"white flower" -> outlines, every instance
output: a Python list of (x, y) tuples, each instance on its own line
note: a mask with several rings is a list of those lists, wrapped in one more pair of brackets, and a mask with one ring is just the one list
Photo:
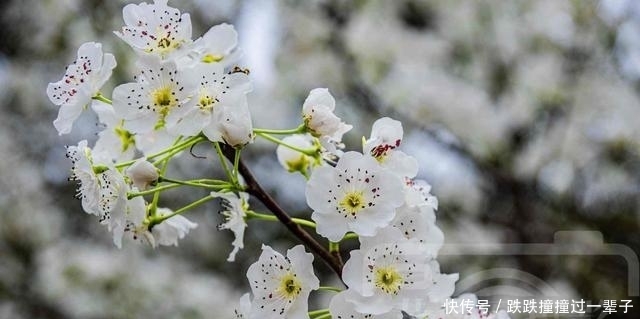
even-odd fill
[(83, 208), (87, 213), (99, 216), (100, 222), (104, 223), (109, 221), (112, 212), (118, 213), (124, 210), (124, 206), (126, 202), (126, 194), (128, 189), (120, 172), (105, 165), (94, 165), (91, 150), (87, 145), (86, 140), (82, 140), (77, 146), (68, 146), (66, 156), (71, 160), (72, 164), (70, 180), (78, 181), (76, 197), (81, 199)]
[(172, 61), (162, 62), (153, 57), (142, 57), (138, 64), (141, 70), (137, 82), (122, 84), (115, 88), (113, 94), (113, 106), (115, 111), (125, 119), (124, 127), (134, 133), (146, 133), (163, 128), (167, 117), (177, 109), (182, 108), (194, 90), (195, 86), (189, 75), (177, 70), (176, 64)]
[(49, 84), (47, 88), (47, 94), (50, 100), (56, 105), (60, 106), (58, 116), (53, 123), (59, 134), (66, 134), (70, 132), (74, 121), (79, 117), (82, 111), (109, 78), (116, 65), (116, 60), (112, 54), (102, 52), (102, 47), (100, 43), (89, 42), (81, 45), (77, 53), (77, 59), (67, 67), (65, 74), (61, 80), (57, 82)]
[(123, 120), (116, 115), (112, 105), (99, 101), (92, 101), (92, 108), (98, 115), (99, 121), (105, 126), (103, 130), (98, 133), (98, 139), (93, 149), (93, 154), (109, 160), (115, 162), (127, 161), (133, 159), (135, 152), (135, 140), (134, 135), (127, 131), (123, 126)]
[(344, 123), (333, 112), (335, 108), (335, 100), (326, 88), (317, 88), (312, 90), (304, 102), (302, 112), (304, 122), (310, 133), (317, 137), (328, 136), (337, 142), (342, 139), (343, 134), (351, 130), (352, 126)]
[(149, 162), (144, 158), (140, 158), (126, 170), (126, 174), (132, 181), (135, 186), (140, 190), (145, 190), (154, 183), (158, 180), (159, 176), (158, 170), (154, 165)]
[[(178, 240), (183, 238), (192, 229), (196, 228), (197, 224), (190, 221), (182, 215), (175, 215), (154, 226), (151, 231), (153, 238), (151, 244), (154, 248), (158, 245), (164, 245), (168, 246), (171, 245), (178, 246)], [(169, 215), (173, 213), (169, 208), (157, 208), (157, 216), (161, 217)]]
[(345, 290), (335, 295), (330, 301), (329, 308), (332, 318), (367, 319), (400, 319), (404, 317), (399, 310), (393, 310), (387, 313), (376, 315), (368, 313), (363, 313), (356, 311), (353, 304), (346, 300), (349, 299), (357, 298), (352, 290)]
[(98, 180), (89, 157), (91, 153), (91, 149), (87, 147), (87, 141), (85, 140), (79, 142), (77, 146), (68, 146), (67, 148), (66, 157), (70, 159), (72, 164), (69, 180), (78, 181), (75, 197), (81, 200), (82, 206), (84, 211), (90, 214), (98, 215), (98, 209), (99, 187)]
[(323, 136), (318, 139), (320, 144), (322, 148), (322, 153), (323, 157), (332, 161), (335, 161), (341, 157), (344, 152), (343, 150), (345, 147), (344, 143), (327, 136)]
[(363, 153), (372, 155), (383, 166), (395, 173), (399, 176), (413, 178), (418, 173), (418, 164), (416, 159), (396, 149), (401, 145), (403, 134), (403, 130), (401, 122), (386, 117), (377, 120), (373, 125), (370, 138), (363, 143)]
[[(278, 145), (276, 152), (277, 158), (280, 164), (289, 172), (299, 172), (306, 176), (308, 175), (309, 169), (316, 165), (320, 164), (312, 157), (292, 149), (283, 145)], [(304, 150), (316, 148), (318, 146), (314, 144), (314, 138), (306, 134), (298, 134), (284, 137), (281, 142)]]
[(225, 72), (222, 66), (218, 64), (201, 64), (195, 69), (190, 71), (194, 79), (199, 81), (193, 97), (184, 105), (167, 116), (167, 126), (170, 131), (180, 135), (189, 136), (197, 135), (202, 131), (211, 141), (226, 142), (232, 146), (245, 144), (252, 139), (252, 123), (247, 102), (246, 95), (253, 88), (246, 74), (239, 72), (229, 74)]
[(247, 226), (245, 220), (246, 212), (248, 209), (248, 201), (249, 197), (247, 193), (242, 192), (238, 194), (230, 192), (224, 193), (216, 192), (212, 192), (211, 197), (220, 197), (222, 200), (222, 205), (224, 210), (220, 212), (225, 217), (225, 222), (219, 225), (218, 229), (228, 229), (232, 231), (235, 237), (234, 241), (232, 242), (233, 248), (232, 252), (231, 252), (226, 260), (231, 262), (235, 261), (235, 256), (238, 251), (244, 247), (243, 243), (244, 233)]
[(128, 200), (127, 195), (129, 188), (124, 179), (124, 176), (116, 169), (109, 169), (97, 175), (100, 187), (99, 196), (99, 210), (100, 222), (107, 225), (109, 231), (113, 231), (114, 228), (125, 223), (125, 217)]
[(406, 204), (410, 206), (423, 205), (429, 206), (431, 209), (436, 210), (438, 209), (438, 198), (431, 194), (430, 195), (431, 185), (426, 182), (427, 181), (416, 179), (411, 179), (405, 178), (405, 183), (407, 187), (405, 189), (405, 200)]
[(241, 51), (236, 48), (238, 43), (238, 35), (233, 25), (224, 23), (212, 27), (200, 38), (195, 41), (193, 46), (193, 50), (196, 54), (195, 58), (198, 61), (206, 63), (217, 63), (226, 68), (230, 66), (238, 60), (241, 55)]
[(392, 227), (382, 229), (375, 237), (360, 237), (361, 243), (360, 249), (351, 251), (351, 256), (343, 268), (343, 280), (353, 292), (352, 296), (346, 300), (353, 303), (355, 310), (362, 313), (379, 314), (386, 313), (395, 308), (414, 314), (422, 310), (417, 308), (424, 304), (428, 298), (429, 288), (433, 283), (433, 271), (430, 263), (431, 259), (425, 254), (423, 248), (415, 241), (411, 241), (403, 237), (399, 230)]
[(404, 205), (396, 210), (396, 216), (392, 222), (393, 226), (401, 231), (405, 238), (410, 239), (414, 239), (423, 244), (426, 250), (426, 254), (434, 259), (444, 242), (444, 235), (435, 222), (435, 213), (429, 206), (412, 206)]
[(112, 167), (109, 159), (101, 159), (93, 156), (91, 149), (86, 146), (87, 142), (83, 140), (76, 146), (67, 147), (67, 156), (72, 162), (72, 171), (70, 180), (78, 181), (78, 186), (76, 196), (82, 200), (83, 209), (90, 214), (97, 215), (101, 224), (107, 225), (108, 230), (113, 232), (113, 241), (116, 246), (121, 247), (121, 237), (131, 223), (141, 224), (146, 212), (144, 201), (141, 197), (129, 200), (126, 195), (130, 189), (126, 183), (123, 175), (116, 169)]
[(432, 273), (432, 284), (428, 286), (427, 291), (428, 303), (441, 303), (447, 299), (451, 297), (455, 290), (455, 284), (459, 278), (459, 273), (448, 274), (444, 274), (440, 273), (440, 267), (438, 262), (434, 259), (429, 262)]
[(339, 241), (347, 231), (352, 231), (360, 235), (373, 236), (379, 228), (386, 227), (395, 216), (395, 208), (399, 207), (404, 201), (403, 187), (400, 179), (395, 175), (384, 170), (373, 158), (354, 152), (346, 152), (335, 167), (325, 166), (314, 170), (307, 184), (306, 193), (307, 202), (314, 211), (311, 218), (317, 223), (317, 232), (332, 241)]
[(303, 318), (308, 318), (308, 299), (310, 291), (318, 289), (319, 281), (313, 272), (313, 256), (305, 251), (303, 246), (299, 245), (287, 251), (287, 257), (285, 257), (268, 246), (263, 245), (261, 255), (258, 261), (250, 266), (247, 272), (247, 277), (251, 285), (253, 296), (250, 319)]
[(429, 193), (431, 186), (422, 180), (412, 180), (405, 177), (405, 203), (396, 210), (396, 216), (392, 222), (392, 225), (400, 230), (407, 239), (414, 239), (425, 246), (426, 252), (429, 256), (435, 258), (444, 241), (444, 235), (435, 223), (436, 219), (435, 211), (437, 208), (437, 198)]
[(239, 307), (234, 310), (237, 319), (247, 319), (250, 317), (251, 307), (251, 302), (249, 293), (244, 293), (246, 294), (242, 295), (239, 301)]
[[(146, 231), (146, 226), (143, 225), (143, 221), (145, 220), (147, 211), (145, 202), (143, 196), (137, 196), (127, 201), (126, 209), (123, 218), (115, 222), (112, 230), (113, 234), (113, 242), (116, 247), (121, 248), (122, 246), (122, 239), (125, 233), (130, 233), (133, 235), (133, 239), (136, 240), (138, 235), (140, 235), (140, 231), (144, 228)], [(138, 191), (135, 187), (132, 191)], [(150, 234), (146, 235), (150, 237)]]
[(186, 53), (186, 46), (191, 43), (192, 28), (189, 14), (186, 13), (181, 15), (179, 10), (171, 7), (167, 6), (167, 0), (154, 0), (154, 4), (142, 3), (138, 5), (134, 4), (128, 4), (123, 9), (123, 17), (126, 25), (122, 28), (121, 32), (113, 32), (119, 37), (130, 45), (137, 52), (156, 55), (164, 59), (174, 57)]
[[(242, 106), (229, 112), (225, 111), (220, 119), (215, 122), (221, 123), (222, 137), (225, 143), (235, 147), (241, 146), (253, 141), (253, 130), (250, 113), (246, 104)], [(207, 131), (206, 126), (203, 132)]]

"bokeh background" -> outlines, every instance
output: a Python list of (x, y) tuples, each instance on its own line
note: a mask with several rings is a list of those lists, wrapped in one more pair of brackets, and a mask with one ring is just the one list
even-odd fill
[[(629, 263), (640, 251), (640, 1), (629, 0), (441, 1), (436, 0), (278, 1), (272, 0), (216, 1), (169, 1), (171, 5), (191, 14), (195, 39), (217, 23), (227, 22), (236, 25), (244, 53), (243, 66), (250, 69), (255, 88), (249, 99), (256, 127), (291, 128), (299, 124), (301, 104), (311, 88), (327, 86), (338, 101), (337, 113), (356, 128), (344, 138), (348, 148), (356, 150), (375, 119), (387, 115), (403, 122), (405, 131), (404, 151), (418, 158), (421, 177), (430, 182), (441, 203), (437, 219), (447, 241), (439, 258), (443, 272), (460, 272), (458, 292), (475, 291), (481, 296), (559, 297), (563, 299), (627, 299), (637, 281), (638, 264)], [(0, 313), (1, 318), (231, 318), (239, 296), (250, 289), (243, 274), (258, 255), (262, 241), (284, 251), (296, 242), (281, 226), (251, 223), (237, 263), (225, 263), (232, 236), (215, 228), (222, 220), (215, 202), (187, 215), (200, 225), (176, 247), (151, 248), (129, 241), (121, 251), (114, 247), (106, 230), (73, 199), (74, 185), (66, 180), (69, 170), (63, 148), (82, 139), (96, 140), (97, 118), (88, 112), (70, 135), (58, 136), (51, 123), (57, 112), (44, 93), (47, 83), (59, 80), (81, 42), (98, 41), (117, 58), (119, 66), (104, 91), (108, 97), (112, 86), (132, 80), (134, 53), (111, 32), (122, 27), (121, 8), (130, 1), (65, 0), (5, 0), (0, 3)], [(302, 176), (287, 174), (276, 161), (274, 146), (258, 140), (245, 154), (249, 167), (294, 216), (308, 216)], [(169, 169), (176, 176), (217, 175), (213, 153), (195, 148), (198, 158), (186, 154)], [(205, 194), (173, 192), (163, 198), (163, 204), (175, 208)], [(338, 283), (320, 261), (316, 268), (323, 281)], [(331, 293), (313, 294), (318, 307), (325, 304)]]

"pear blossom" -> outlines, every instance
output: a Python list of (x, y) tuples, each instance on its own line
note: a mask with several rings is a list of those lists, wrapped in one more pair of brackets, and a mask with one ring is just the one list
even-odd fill
[[(283, 145), (278, 145), (276, 152), (277, 158), (280, 164), (289, 172), (299, 172), (306, 176), (309, 174), (309, 169), (316, 165), (320, 164), (315, 158), (292, 149)], [(318, 145), (314, 145), (314, 138), (306, 134), (296, 134), (283, 138), (282, 142), (300, 149), (312, 149)]]
[(303, 245), (298, 245), (288, 250), (286, 257), (275, 251), (270, 246), (263, 245), (259, 260), (250, 266), (247, 272), (247, 277), (250, 282), (253, 296), (250, 319), (273, 319), (296, 318), (308, 318), (308, 299), (310, 291), (319, 289), (319, 281), (313, 272), (313, 255), (306, 253)]
[(146, 212), (144, 201), (141, 197), (128, 199), (127, 194), (130, 190), (138, 190), (134, 188), (131, 189), (120, 172), (111, 166), (111, 162), (104, 158), (94, 157), (91, 150), (83, 139), (77, 146), (71, 146), (67, 148), (67, 156), (72, 162), (72, 171), (70, 180), (79, 181), (76, 196), (82, 200), (82, 205), (85, 212), (98, 216), (100, 223), (106, 225), (109, 231), (113, 233), (113, 240), (116, 247), (121, 247), (121, 241), (123, 234), (132, 223), (141, 224)]
[[(125, 234), (129, 233), (133, 235), (133, 239), (136, 240), (142, 228), (147, 228), (143, 224), (147, 214), (146, 202), (142, 196), (137, 196), (127, 201), (125, 213), (119, 220), (115, 221), (112, 229), (114, 246), (121, 248), (122, 246), (122, 239)], [(131, 191), (138, 191), (138, 189), (134, 187)]]
[[(151, 244), (154, 248), (160, 245), (170, 246), (171, 245), (178, 246), (178, 240), (184, 238), (189, 231), (197, 227), (197, 224), (180, 215), (174, 215), (161, 223), (153, 227), (151, 231), (152, 238), (148, 238)], [(157, 208), (157, 216), (162, 217), (171, 215), (174, 212), (168, 208)]]
[(194, 42), (192, 50), (195, 54), (195, 60), (200, 62), (209, 63), (216, 63), (226, 68), (238, 61), (241, 56), (241, 50), (237, 49), (238, 39), (238, 35), (233, 25), (223, 23), (212, 27), (200, 38), (195, 41)]
[(370, 138), (364, 141), (363, 148), (363, 153), (372, 155), (383, 166), (394, 172), (399, 176), (412, 178), (415, 177), (418, 171), (418, 164), (416, 159), (396, 149), (401, 145), (403, 137), (403, 130), (401, 122), (385, 117), (374, 122), (371, 132)]
[[(234, 147), (239, 147), (252, 142), (254, 138), (251, 116), (245, 103), (242, 107), (229, 111), (222, 112), (223, 116), (217, 121), (213, 123), (221, 123), (222, 138), (224, 142)], [(207, 131), (206, 126), (202, 133)]]
[(100, 222), (107, 225), (109, 231), (113, 231), (113, 229), (119, 225), (124, 224), (127, 204), (128, 203), (127, 194), (129, 187), (126, 183), (122, 174), (116, 169), (111, 168), (97, 175), (100, 188), (99, 194), (100, 196), (98, 209), (99, 209)]
[(246, 215), (246, 212), (249, 208), (248, 204), (249, 196), (247, 193), (241, 192), (237, 194), (230, 192), (224, 193), (216, 192), (212, 192), (211, 197), (218, 197), (222, 199), (222, 206), (224, 210), (220, 212), (225, 217), (225, 222), (218, 226), (219, 229), (228, 229), (232, 231), (235, 237), (234, 241), (232, 242), (233, 248), (232, 252), (231, 252), (226, 260), (231, 262), (235, 261), (235, 256), (238, 251), (244, 247), (243, 243), (244, 233), (247, 226), (245, 219)]
[(395, 209), (403, 204), (404, 198), (402, 182), (398, 177), (382, 168), (374, 159), (356, 152), (346, 152), (334, 167), (326, 166), (320, 167), (314, 170), (306, 186), (306, 197), (308, 205), (314, 210), (311, 217), (317, 224), (317, 232), (332, 241), (339, 241), (347, 231), (352, 231), (359, 235), (372, 236), (381, 228), (388, 226), (395, 216)]
[(98, 139), (95, 144), (93, 150), (93, 154), (97, 154), (101, 157), (109, 160), (115, 162), (127, 161), (133, 159), (135, 152), (135, 136), (123, 127), (123, 121), (115, 112), (112, 105), (99, 101), (93, 101), (92, 105), (92, 109), (97, 113), (100, 123), (104, 125), (103, 130), (98, 133)]
[(167, 0), (154, 0), (153, 4), (142, 3), (137, 5), (135, 4), (128, 4), (123, 9), (123, 16), (125, 24), (120, 31), (113, 32), (139, 53), (156, 55), (164, 59), (172, 58), (187, 53), (188, 47), (191, 43), (192, 29), (190, 17), (188, 13), (180, 14), (180, 10), (167, 6)]
[(189, 75), (177, 70), (176, 64), (172, 61), (163, 62), (153, 57), (143, 57), (137, 62), (141, 72), (137, 82), (122, 84), (115, 88), (113, 92), (113, 108), (124, 120), (124, 128), (134, 133), (148, 133), (154, 130), (162, 129), (165, 125), (167, 117), (176, 110), (182, 108), (194, 91), (195, 86)]
[(115, 57), (111, 54), (102, 52), (102, 44), (93, 42), (87, 42), (80, 46), (77, 53), (77, 59), (67, 67), (65, 74), (60, 81), (53, 83), (49, 83), (47, 90), (47, 95), (53, 104), (60, 106), (57, 118), (54, 120), (53, 124), (60, 135), (67, 134), (71, 131), (73, 123), (80, 115), (84, 109), (90, 102), (104, 84), (110, 77), (116, 65)]
[(335, 295), (330, 301), (329, 308), (332, 318), (367, 319), (402, 319), (403, 316), (400, 310), (391, 310), (390, 312), (376, 315), (368, 313), (362, 313), (355, 310), (354, 305), (346, 300), (350, 299), (357, 298), (352, 290), (345, 290)]
[(90, 149), (87, 145), (86, 139), (79, 142), (77, 146), (68, 146), (66, 156), (71, 160), (72, 164), (70, 180), (78, 181), (76, 193), (76, 198), (81, 199), (83, 210), (88, 213), (99, 216), (101, 222), (107, 222), (111, 217), (111, 213), (122, 210), (123, 204), (126, 200), (127, 187), (121, 174), (116, 170), (107, 166), (102, 163), (95, 163)]
[(126, 174), (131, 180), (136, 187), (140, 190), (145, 190), (147, 189), (158, 180), (159, 176), (158, 169), (144, 158), (140, 158), (130, 166), (126, 169)]
[(81, 200), (82, 206), (84, 211), (90, 214), (98, 215), (99, 185), (97, 175), (94, 171), (92, 163), (90, 159), (91, 149), (87, 147), (87, 141), (82, 139), (77, 146), (67, 146), (66, 157), (69, 158), (72, 164), (69, 180), (76, 181), (78, 182), (75, 197)]
[(455, 284), (459, 278), (459, 273), (445, 274), (441, 273), (439, 263), (434, 259), (429, 260), (429, 267), (431, 268), (432, 276), (432, 280), (431, 284), (427, 288), (427, 299), (428, 303), (443, 303), (446, 299), (451, 297), (455, 290)]
[(305, 100), (303, 104), (302, 112), (304, 123), (311, 134), (317, 137), (327, 136), (336, 141), (341, 141), (343, 134), (351, 130), (352, 126), (344, 123), (333, 112), (335, 109), (335, 99), (326, 88), (317, 88), (312, 90)]
[(327, 136), (323, 136), (318, 138), (321, 148), (321, 154), (324, 159), (334, 162), (338, 160), (344, 153), (345, 144), (339, 141)]
[(434, 284), (434, 268), (431, 264), (433, 260), (425, 254), (422, 246), (417, 242), (404, 238), (398, 229), (388, 227), (378, 232), (376, 236), (370, 237), (362, 236), (360, 249), (351, 251), (351, 256), (343, 268), (343, 280), (354, 294), (346, 300), (354, 305), (354, 309), (360, 313), (383, 314), (395, 309), (400, 309), (410, 314), (415, 314), (422, 311), (430, 293), (438, 296), (442, 295), (430, 289)]
[(419, 243), (424, 244), (426, 254), (434, 258), (436, 257), (439, 250), (442, 246), (444, 242), (444, 235), (440, 229), (435, 223), (435, 215), (432, 209), (424, 206), (410, 206), (404, 205), (396, 210), (396, 216), (392, 222), (392, 226), (400, 230), (406, 239), (416, 239)]
[(233, 146), (245, 144), (252, 139), (252, 124), (247, 102), (246, 94), (253, 89), (247, 75), (241, 72), (229, 73), (225, 72), (222, 65), (216, 64), (203, 64), (190, 71), (193, 78), (198, 80), (193, 97), (183, 106), (178, 108), (167, 117), (167, 126), (170, 131), (180, 135), (189, 136), (198, 135), (201, 131), (212, 141), (225, 142)]
[(435, 258), (444, 241), (444, 235), (435, 223), (436, 219), (435, 211), (437, 208), (437, 198), (429, 193), (431, 186), (423, 180), (415, 180), (405, 179), (405, 201), (403, 205), (396, 210), (396, 216), (392, 222), (392, 226), (400, 230), (407, 239), (414, 239), (425, 246), (425, 253)]
[(430, 194), (431, 189), (431, 185), (426, 182), (426, 181), (418, 179), (411, 179), (405, 178), (405, 200), (406, 204), (410, 206), (421, 205), (425, 205), (429, 207), (434, 210), (438, 210), (438, 200), (436, 196)]

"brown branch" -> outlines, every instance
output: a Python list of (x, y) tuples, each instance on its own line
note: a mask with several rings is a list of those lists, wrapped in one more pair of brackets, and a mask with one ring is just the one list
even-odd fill
[[(253, 174), (240, 158), (238, 168), (239, 172), (243, 177), (247, 187), (246, 192), (250, 194), (262, 202), (278, 219), (294, 235), (314, 253), (322, 259), (338, 276), (341, 280), (342, 262), (337, 259), (326, 249), (299, 225), (295, 223), (282, 207), (265, 191), (257, 181)], [(234, 162), (235, 156), (235, 150), (231, 147), (225, 144), (220, 144), (224, 155), (232, 162)]]

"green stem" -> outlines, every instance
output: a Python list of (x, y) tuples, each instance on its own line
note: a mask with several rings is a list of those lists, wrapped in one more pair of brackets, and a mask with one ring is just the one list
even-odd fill
[(316, 318), (321, 315), (324, 315), (329, 313), (329, 309), (318, 309), (320, 310), (309, 311), (308, 314), (311, 319)]
[[(153, 197), (151, 205), (149, 209), (149, 216), (153, 217), (156, 215), (160, 194), (162, 192), (154, 192)], [(161, 176), (165, 174), (168, 166), (169, 161), (171, 157), (168, 157), (164, 158), (160, 161), (157, 163), (162, 163), (162, 166), (159, 172)]]
[(132, 199), (132, 198), (145, 195), (152, 194), (180, 186), (179, 184), (171, 184), (169, 185), (165, 185), (157, 187), (147, 190), (138, 192), (134, 192), (128, 193), (127, 197), (128, 199)]
[(161, 182), (168, 182), (176, 184), (189, 186), (207, 188), (216, 189), (220, 189), (229, 188), (230, 186), (228, 182), (220, 180), (211, 180), (212, 183), (216, 184), (212, 185), (201, 182), (198, 180), (185, 181), (177, 180), (161, 176), (158, 181)]
[(239, 164), (241, 150), (240, 148), (236, 148), (235, 151), (234, 162), (232, 174), (233, 178), (233, 181), (234, 185), (239, 186), (238, 172), (238, 168)]
[(327, 314), (320, 315), (316, 317), (312, 318), (315, 319), (329, 319), (331, 318), (331, 314), (329, 313), (325, 313)]
[(206, 196), (183, 207), (179, 209), (168, 215), (163, 216), (159, 217), (152, 217), (150, 222), (150, 226), (148, 227), (151, 227), (156, 224), (162, 223), (163, 221), (168, 219), (172, 217), (183, 213), (184, 212), (196, 207), (213, 199), (215, 199), (211, 196)]
[[(258, 213), (257, 213), (253, 211), (248, 211), (246, 214), (247, 219), (256, 219), (268, 221), (273, 221), (277, 222), (279, 221), (277, 217), (273, 215)], [(295, 223), (299, 225), (308, 227), (313, 228), (315, 229), (316, 225), (315, 223), (308, 220), (303, 219), (299, 218), (292, 218), (292, 219)]]
[(101, 101), (108, 104), (112, 104), (112, 101), (104, 96), (100, 93), (97, 93), (96, 95), (91, 98), (95, 100)]
[(306, 132), (306, 128), (304, 124), (302, 124), (296, 128), (292, 129), (279, 130), (269, 129), (263, 129), (255, 128), (254, 127), (253, 132), (257, 134), (263, 133), (270, 134), (282, 135), (295, 134), (302, 133)]
[(357, 239), (360, 237), (355, 233), (352, 232), (348, 233), (344, 236), (342, 240), (353, 239)]
[[(175, 145), (157, 153), (147, 156), (147, 161), (163, 155), (169, 153), (173, 152), (177, 150), (182, 150), (198, 142), (205, 140), (205, 138), (200, 136), (195, 136)], [(133, 160), (124, 162), (115, 165), (116, 168), (121, 168), (129, 166), (136, 162), (136, 160)]]
[(282, 145), (293, 150), (309, 156), (315, 157), (318, 153), (318, 149), (317, 148), (309, 149), (302, 149), (284, 142), (268, 134), (264, 133), (255, 133), (259, 136), (265, 139), (277, 144)]
[(338, 288), (329, 286), (321, 286), (317, 289), (319, 290), (328, 291), (338, 292), (341, 292), (342, 290)]
[(215, 142), (213, 143), (219, 158), (219, 160), (224, 171), (227, 176), (232, 182), (235, 181), (234, 176), (230, 171), (223, 153), (221, 148), (219, 142)]

